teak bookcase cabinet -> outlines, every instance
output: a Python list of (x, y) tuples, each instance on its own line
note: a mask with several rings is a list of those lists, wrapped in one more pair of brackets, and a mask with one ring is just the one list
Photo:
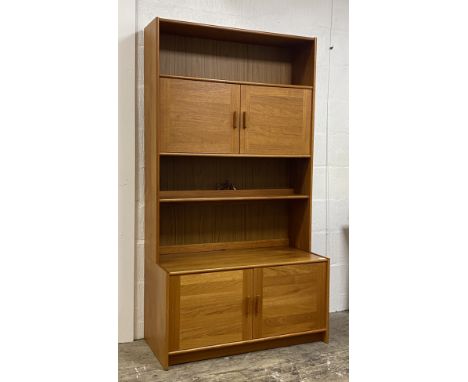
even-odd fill
[(316, 39), (226, 28), (155, 18), (145, 29), (145, 328), (145, 339), (164, 367), (183, 362), (312, 341), (328, 341), (329, 258), (311, 253), (311, 202)]

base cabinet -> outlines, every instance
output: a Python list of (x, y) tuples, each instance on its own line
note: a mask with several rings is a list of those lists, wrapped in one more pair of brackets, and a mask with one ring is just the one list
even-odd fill
[(187, 350), (265, 338), (304, 333), (326, 329), (327, 315), (327, 304), (325, 300), (327, 280), (327, 262), (310, 264), (288, 265), (250, 269), (170, 276), (169, 287), (169, 334), (169, 352)]

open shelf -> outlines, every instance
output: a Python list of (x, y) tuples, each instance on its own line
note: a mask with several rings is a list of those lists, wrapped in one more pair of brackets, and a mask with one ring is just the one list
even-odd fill
[(261, 189), (239, 190), (193, 190), (171, 191), (160, 191), (160, 202), (199, 202), (220, 201), (253, 200), (270, 200), (301, 199), (308, 199), (308, 195), (296, 194), (292, 188), (287, 188), (283, 189)]
[(268, 247), (264, 248), (221, 250), (207, 252), (193, 253), (181, 253), (161, 256), (159, 265), (171, 275), (185, 274), (227, 270), (284, 265), (302, 264), (327, 261), (327, 258), (308, 252), (299, 249), (288, 247)]
[(234, 81), (238, 83), (252, 83), (271, 84), (276, 86), (293, 85), (311, 87), (315, 84), (314, 65), (316, 45), (316, 38), (289, 36), (258, 32), (248, 32), (232, 29), (228, 31), (206, 25), (193, 25), (185, 23), (160, 20), (159, 51), (159, 63), (160, 75), (183, 78)]
[(280, 83), (276, 84), (277, 83), (254, 82), (250, 81), (245, 81), (225, 80), (209, 78), (197, 77), (184, 76), (176, 75), (160, 75), (161, 78), (183, 79), (187, 80), (204, 81), (222, 83), (226, 83), (243, 85), (266, 86), (281, 87), (285, 88), (308, 89), (313, 89), (313, 86), (303, 85), (284, 84)]

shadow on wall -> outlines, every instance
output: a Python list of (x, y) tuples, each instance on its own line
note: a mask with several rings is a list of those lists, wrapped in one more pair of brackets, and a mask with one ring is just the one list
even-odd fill
[(346, 289), (347, 301), (346, 306), (348, 306), (348, 311), (349, 309), (349, 226), (344, 226), (343, 228), (343, 232), (345, 240), (346, 246), (346, 252), (348, 255), (347, 263), (348, 265), (348, 272), (346, 272)]
[(135, 124), (135, 62), (134, 57), (136, 33), (125, 33), (125, 36), (119, 36), (121, 32), (119, 28), (118, 57), (118, 157), (118, 249), (118, 303), (119, 321), (118, 334), (119, 342), (129, 342), (134, 340), (134, 296), (135, 274), (134, 270), (135, 262), (135, 140), (136, 133)]

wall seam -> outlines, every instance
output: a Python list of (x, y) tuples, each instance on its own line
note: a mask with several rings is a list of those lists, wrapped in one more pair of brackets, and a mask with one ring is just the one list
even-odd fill
[[(139, 165), (138, 161), (139, 157), (139, 152), (135, 149), (135, 185), (134, 183), (135, 193), (134, 203), (135, 207), (134, 216), (135, 223), (134, 230), (134, 274), (134, 308), (133, 313), (134, 317), (133, 334), (134, 341), (137, 336), (137, 324), (138, 314), (137, 316), (138, 308), (137, 304), (138, 298), (138, 276), (137, 278), (138, 272), (137, 248), (138, 238), (138, 197), (139, 185), (138, 187), (139, 179)], [(134, 96), (135, 122), (135, 131), (134, 131), (136, 147), (138, 147), (138, 133), (139, 129), (138, 120), (139, 118), (138, 113), (138, 74), (139, 70), (138, 63), (138, 51), (139, 47), (138, 40), (138, 11), (137, 0), (134, 2), (135, 26), (134, 34), (135, 46), (134, 44), (135, 52), (135, 68), (134, 75), (135, 79)]]
[(329, 210), (330, 206), (329, 199), (330, 201), (329, 188), (329, 114), (330, 92), (331, 59), (332, 41), (333, 17), (334, 4), (334, 0), (331, 1), (330, 24), (329, 44), (328, 56), (328, 67), (327, 90), (327, 101), (326, 124), (326, 142), (325, 144), (326, 148), (325, 159), (326, 167), (325, 171), (326, 175), (326, 183), (325, 188), (326, 200), (325, 223), (325, 256), (328, 256), (329, 252)]

